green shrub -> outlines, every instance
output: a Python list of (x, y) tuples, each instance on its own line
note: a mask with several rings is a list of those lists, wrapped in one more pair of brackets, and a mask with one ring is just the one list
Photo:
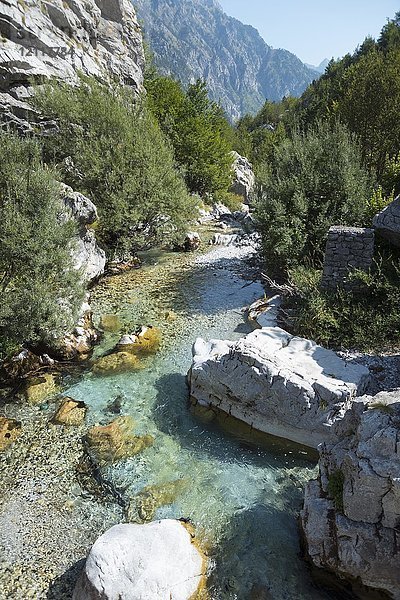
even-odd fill
[(366, 351), (385, 351), (398, 350), (400, 343), (400, 270), (398, 256), (393, 256), (386, 250), (382, 250), (382, 255), (375, 263), (370, 273), (357, 272), (353, 275), (364, 283), (364, 291), (357, 293), (339, 289), (335, 292), (330, 292), (319, 289), (321, 271), (300, 267), (290, 271), (290, 280), (298, 292), (296, 297), (287, 301), (288, 305), (296, 312), (293, 328), (294, 333), (335, 349), (345, 348)]
[(72, 88), (66, 84), (54, 83), (37, 92), (36, 102), (45, 114), (57, 119), (59, 126), (58, 134), (45, 138), (46, 159), (59, 167), (62, 172), (64, 181), (76, 189), (88, 195), (98, 207), (100, 219), (97, 232), (101, 242), (110, 257), (130, 256), (140, 249), (144, 249), (161, 243), (172, 244), (181, 238), (194, 211), (194, 203), (187, 192), (184, 182), (176, 170), (172, 150), (150, 112), (126, 90), (118, 86), (106, 87), (91, 79), (82, 79), (79, 85)]
[(215, 200), (223, 204), (233, 212), (241, 210), (243, 203), (243, 197), (237, 194), (229, 192), (221, 192), (216, 195)]
[(60, 222), (60, 186), (56, 182), (56, 173), (42, 164), (40, 146), (33, 141), (21, 140), (11, 134), (0, 131), (0, 286), (1, 292), (0, 315), (0, 358), (4, 358), (22, 343), (37, 343), (52, 334), (58, 335), (73, 325), (83, 294), (79, 281), (79, 274), (73, 269), (70, 254), (76, 229), (72, 222), (64, 223)]
[(343, 513), (344, 508), (343, 497), (344, 479), (344, 475), (342, 471), (337, 470), (329, 475), (328, 486), (328, 493), (330, 497), (334, 502), (336, 510)]
[(367, 200), (371, 195), (370, 181), (361, 164), (360, 154), (354, 139), (342, 125), (320, 122), (305, 133), (295, 131), (291, 139), (286, 139), (277, 147), (271, 164), (267, 165), (261, 178), (257, 196), (257, 214), (262, 236), (264, 255), (268, 266), (275, 271), (288, 269), (301, 264), (317, 266), (323, 258), (327, 230), (332, 225), (363, 225), (367, 216)]

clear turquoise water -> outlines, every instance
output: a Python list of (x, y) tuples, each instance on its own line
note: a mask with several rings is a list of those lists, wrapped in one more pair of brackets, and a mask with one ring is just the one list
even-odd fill
[[(216, 425), (205, 425), (189, 412), (186, 375), (191, 363), (191, 346), (196, 337), (236, 339), (250, 330), (241, 308), (263, 295), (260, 283), (251, 283), (251, 273), (242, 261), (223, 255), (224, 251), (219, 250), (196, 260), (180, 256), (165, 256), (162, 262), (156, 256), (143, 270), (129, 273), (104, 283), (95, 294), (93, 305), (97, 318), (103, 313), (117, 312), (126, 328), (141, 323), (161, 326), (164, 337), (163, 346), (142, 371), (109, 376), (96, 376), (89, 372), (66, 391), (68, 395), (85, 401), (89, 406), (89, 423), (107, 423), (116, 417), (108, 409), (117, 396), (122, 400), (121, 414), (133, 415), (137, 434), (151, 433), (155, 438), (154, 445), (135, 457), (106, 468), (105, 474), (128, 500), (147, 486), (183, 479), (185, 485), (172, 504), (158, 509), (155, 518), (180, 517), (190, 518), (202, 536), (211, 544), (210, 587), (212, 599), (273, 598), (277, 600), (333, 598), (313, 585), (306, 566), (299, 558), (299, 542), (296, 518), (302, 502), (302, 486), (315, 472), (315, 463), (306, 450), (273, 440), (261, 446), (223, 431)], [(96, 352), (97, 357), (115, 344), (118, 334), (108, 334)], [(257, 586), (270, 590), (270, 595), (256, 595)], [(173, 309), (176, 320), (167, 319), (166, 314)]]

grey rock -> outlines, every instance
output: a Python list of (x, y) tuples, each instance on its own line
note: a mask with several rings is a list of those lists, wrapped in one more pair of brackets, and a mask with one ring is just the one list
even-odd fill
[(135, 524), (124, 524), (114, 526), (99, 538), (91, 549), (82, 574), (73, 592), (73, 600), (188, 600), (196, 595), (204, 574), (203, 557), (192, 542), (190, 534), (178, 520), (164, 520), (143, 525)]
[(72, 252), (74, 268), (77, 270), (81, 270), (83, 281), (88, 283), (98, 278), (104, 273), (106, 261), (106, 256), (104, 251), (98, 246), (94, 231), (88, 229), (88, 225), (93, 224), (97, 219), (97, 209), (93, 202), (82, 194), (75, 192), (68, 185), (60, 184), (62, 189), (63, 217), (69, 219), (74, 219), (78, 224), (76, 242)]
[(400, 223), (399, 219), (400, 213), (400, 196), (397, 196), (389, 205), (374, 217), (373, 222), (374, 227), (379, 234), (390, 242), (397, 246), (400, 246)]
[(249, 203), (255, 184), (255, 177), (252, 166), (248, 159), (240, 155), (236, 152), (232, 152), (234, 161), (233, 164), (234, 180), (231, 189), (232, 192), (243, 197), (245, 203)]
[(349, 580), (359, 579), (365, 586), (384, 591), (396, 600), (400, 599), (400, 549), (397, 541), (400, 523), (400, 389), (392, 392), (383, 392), (374, 397), (366, 396), (359, 398), (347, 412), (341, 422), (334, 426), (333, 431), (335, 437), (331, 442), (320, 446), (319, 477), (307, 486), (301, 520), (309, 558), (318, 567), (328, 569)]
[(343, 417), (357, 395), (364, 393), (370, 380), (368, 368), (346, 362), (333, 352), (325, 349), (308, 340), (293, 336), (279, 327), (264, 327), (235, 342), (220, 340), (205, 341), (199, 338), (194, 344), (192, 366), (189, 374), (191, 401), (204, 406), (213, 406), (249, 424), (255, 429), (315, 448), (322, 442), (332, 438), (332, 426)]
[(96, 77), (103, 81), (117, 80), (132, 87), (135, 92), (142, 91), (144, 58), (141, 33), (132, 4), (129, 0), (38, 0), (8, 0), (0, 4), (0, 32), (2, 37), (0, 47), (0, 120), (23, 131), (29, 131), (32, 122), (44, 125), (40, 116), (33, 111), (26, 102), (30, 95), (31, 81), (39, 82), (53, 77), (72, 82), (77, 80), (78, 72)]

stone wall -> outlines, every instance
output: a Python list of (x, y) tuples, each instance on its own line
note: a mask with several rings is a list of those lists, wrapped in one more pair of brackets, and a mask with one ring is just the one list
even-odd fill
[(325, 289), (335, 289), (340, 286), (346, 289), (356, 289), (360, 287), (360, 283), (355, 280), (353, 281), (348, 280), (349, 275), (353, 269), (368, 270), (372, 263), (374, 251), (374, 229), (337, 226), (334, 226), (329, 229), (327, 240), (322, 281), (321, 286)]

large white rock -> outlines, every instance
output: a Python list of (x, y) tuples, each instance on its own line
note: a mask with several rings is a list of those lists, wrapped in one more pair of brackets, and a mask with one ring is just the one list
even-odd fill
[(395, 600), (400, 600), (400, 549), (398, 540), (400, 525), (400, 389), (393, 392), (383, 392), (374, 397), (365, 396), (359, 399), (346, 414), (343, 420), (334, 427), (335, 438), (331, 443), (320, 446), (319, 477), (307, 486), (301, 520), (308, 557), (317, 567), (327, 569), (344, 578), (361, 581), (365, 586), (388, 592)]
[(189, 600), (197, 591), (205, 574), (205, 564), (202, 556), (193, 543), (190, 535), (181, 522), (174, 520), (165, 520), (143, 525), (133, 524), (115, 525), (97, 540), (90, 551), (85, 567), (74, 591), (73, 600)]
[(75, 192), (68, 186), (61, 183), (64, 218), (75, 220), (78, 226), (76, 242), (72, 253), (74, 268), (81, 271), (84, 282), (88, 283), (100, 277), (104, 272), (106, 261), (106, 256), (104, 251), (98, 246), (94, 231), (87, 227), (97, 221), (97, 209), (91, 200), (82, 194)]
[(325, 349), (311, 341), (293, 336), (278, 327), (266, 327), (255, 331), (236, 342), (212, 339), (209, 343), (199, 338), (193, 346), (193, 363), (189, 374), (191, 401), (204, 406), (213, 406), (251, 425), (254, 429), (297, 442), (315, 448), (322, 442), (330, 439), (332, 425), (341, 418), (352, 403), (354, 396), (364, 393), (369, 381), (369, 370), (363, 366), (346, 362), (331, 351)]
[(234, 180), (231, 189), (232, 192), (243, 197), (245, 202), (248, 203), (251, 198), (255, 183), (255, 177), (252, 166), (246, 157), (244, 157), (234, 151), (232, 152), (233, 162), (232, 168), (234, 173)]
[(400, 196), (397, 196), (390, 204), (374, 217), (373, 222), (374, 228), (384, 237), (396, 246), (400, 246)]

